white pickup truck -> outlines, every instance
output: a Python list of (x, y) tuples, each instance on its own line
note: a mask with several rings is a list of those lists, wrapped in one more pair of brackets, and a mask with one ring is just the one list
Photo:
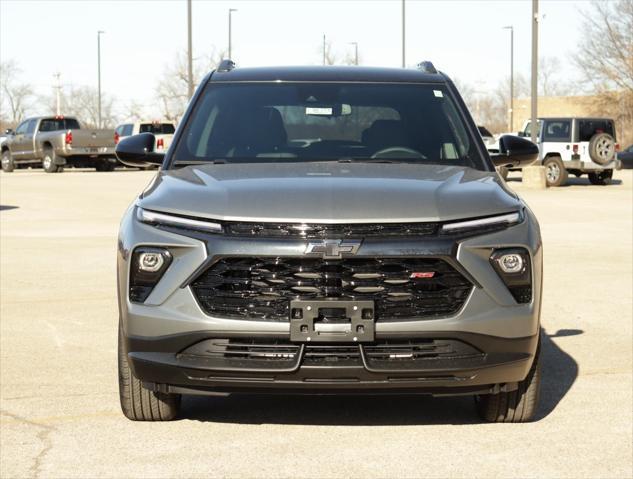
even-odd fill
[[(565, 184), (570, 173), (578, 177), (587, 174), (590, 182), (595, 185), (605, 185), (610, 183), (614, 169), (621, 169), (621, 162), (615, 157), (619, 146), (616, 141), (615, 125), (613, 120), (604, 118), (576, 118), (538, 118), (539, 131), (537, 138), (540, 153), (539, 160), (546, 168), (546, 177), (548, 186), (561, 186)], [(526, 121), (518, 136), (530, 137), (531, 131), (530, 121)]]

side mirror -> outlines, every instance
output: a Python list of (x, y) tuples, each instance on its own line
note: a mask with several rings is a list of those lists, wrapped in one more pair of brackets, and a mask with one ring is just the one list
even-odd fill
[(120, 162), (128, 166), (137, 167), (145, 167), (163, 163), (164, 157), (164, 153), (160, 153), (154, 152), (155, 136), (150, 133), (142, 133), (125, 138), (116, 145), (115, 153)]
[(5, 132), (6, 135), (14, 135), (14, 130), (10, 128), (8, 129), (6, 129)]
[(504, 135), (499, 140), (499, 153), (490, 156), (495, 166), (516, 167), (523, 167), (531, 164), (537, 160), (539, 156), (539, 150), (537, 145), (526, 139), (512, 135)]

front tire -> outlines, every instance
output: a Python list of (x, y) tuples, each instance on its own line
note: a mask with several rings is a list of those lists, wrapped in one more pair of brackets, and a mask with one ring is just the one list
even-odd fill
[(613, 174), (613, 170), (604, 170), (598, 173), (596, 172), (592, 172), (588, 173), (589, 182), (593, 185), (597, 185), (602, 186), (610, 184), (612, 179)]
[(547, 186), (551, 186), (555, 187), (562, 186), (566, 183), (568, 177), (568, 173), (560, 156), (551, 156), (546, 159), (543, 164), (546, 169), (546, 180)]
[(127, 355), (125, 350), (122, 330), (119, 326), (118, 353), (119, 391), (121, 408), (124, 415), (129, 419), (135, 421), (169, 421), (175, 419), (179, 412), (181, 401), (181, 395), (156, 392), (143, 388), (142, 382), (133, 375), (130, 369)]
[(11, 154), (9, 150), (5, 150), (2, 154), (1, 159), (1, 165), (2, 171), (9, 173), (9, 172), (13, 172), (15, 168), (15, 164)]
[(56, 155), (53, 149), (48, 148), (44, 150), (44, 156), (42, 160), (42, 166), (45, 172), (50, 173), (55, 173), (63, 171), (63, 167), (58, 166), (56, 163)]
[(508, 392), (501, 392), (496, 394), (480, 395), (475, 396), (476, 407), (481, 418), (489, 422), (495, 422), (518, 423), (531, 421), (537, 408), (540, 389), (541, 376), (540, 369), (540, 345), (537, 350), (533, 364), (526, 378), (518, 384), (518, 388), (514, 391)]

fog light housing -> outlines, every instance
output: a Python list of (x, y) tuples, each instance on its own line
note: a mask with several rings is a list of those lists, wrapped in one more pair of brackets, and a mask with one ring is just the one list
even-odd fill
[(142, 303), (146, 300), (169, 266), (172, 260), (172, 255), (167, 249), (157, 248), (141, 247), (134, 250), (131, 259), (129, 289), (129, 297), (131, 302)]
[(525, 249), (519, 248), (511, 249), (500, 249), (493, 252), (490, 258), (490, 262), (497, 273), (505, 284), (516, 301), (521, 304), (528, 303), (532, 300), (532, 288), (531, 265), (529, 253)]

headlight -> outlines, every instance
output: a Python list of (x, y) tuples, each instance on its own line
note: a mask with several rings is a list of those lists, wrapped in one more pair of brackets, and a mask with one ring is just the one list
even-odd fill
[(457, 233), (469, 230), (485, 229), (499, 227), (506, 227), (521, 223), (523, 220), (523, 215), (522, 211), (517, 211), (517, 212), (506, 214), (482, 218), (461, 221), (443, 224), (440, 232), (445, 233)]
[(214, 233), (221, 233), (223, 230), (220, 224), (204, 220), (152, 211), (137, 207), (136, 215), (139, 222), (155, 225), (160, 225), (178, 227), (192, 230), (196, 230)]
[(517, 303), (529, 303), (532, 298), (532, 283), (530, 257), (526, 249), (520, 248), (496, 249), (490, 257), (490, 262), (497, 273), (506, 285), (513, 296)]
[(140, 247), (135, 249), (131, 257), (129, 288), (129, 297), (131, 302), (142, 303), (146, 300), (169, 266), (172, 260), (172, 255), (167, 249), (146, 247)]

